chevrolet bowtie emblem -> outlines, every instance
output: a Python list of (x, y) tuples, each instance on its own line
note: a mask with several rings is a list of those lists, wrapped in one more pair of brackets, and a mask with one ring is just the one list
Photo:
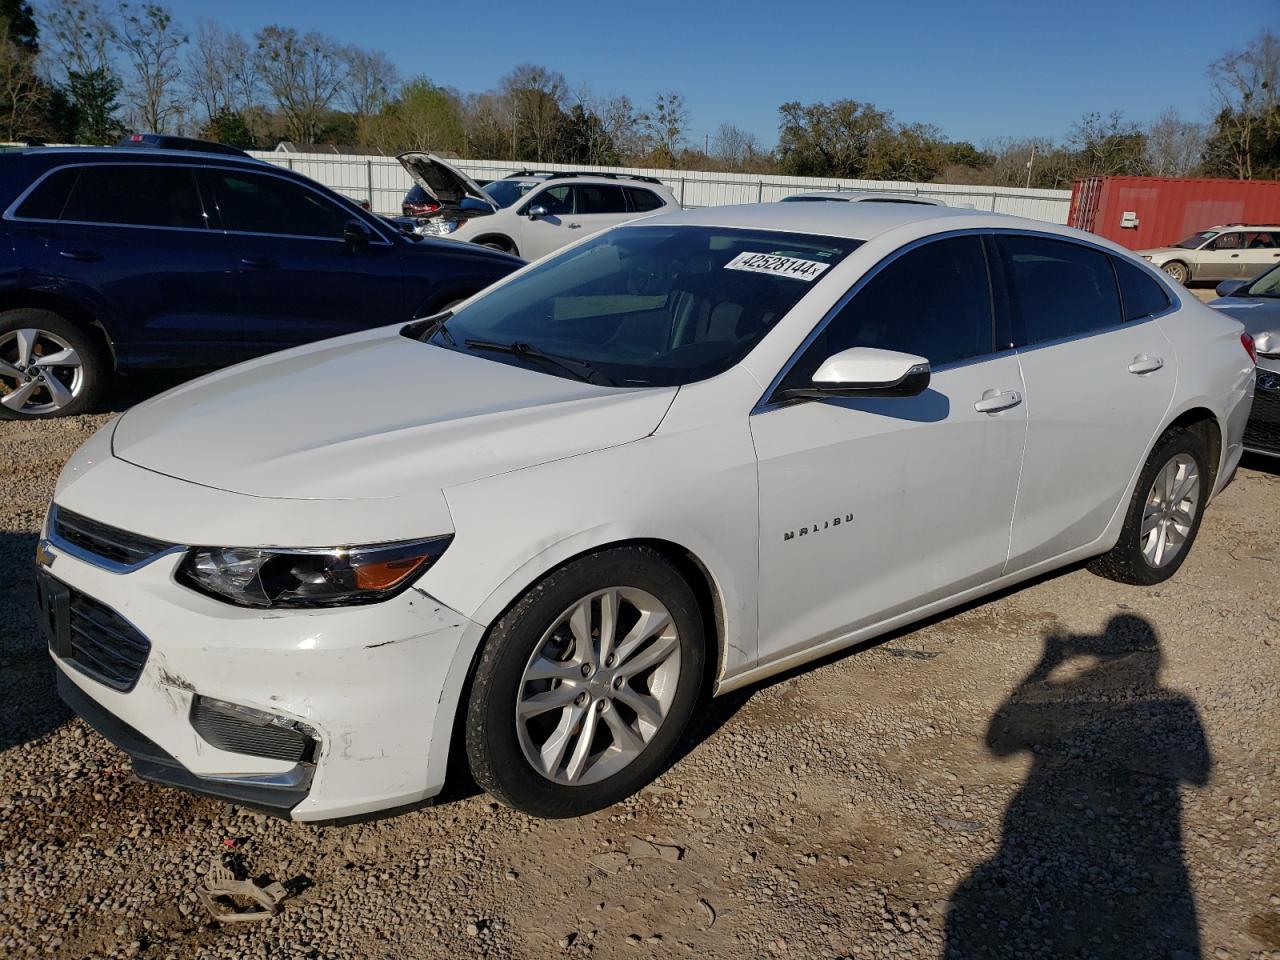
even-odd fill
[(38, 566), (47, 568), (52, 566), (57, 556), (49, 547), (49, 542), (43, 539), (38, 542), (35, 553), (35, 561)]

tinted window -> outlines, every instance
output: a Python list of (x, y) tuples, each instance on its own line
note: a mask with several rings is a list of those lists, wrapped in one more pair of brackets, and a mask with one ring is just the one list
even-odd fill
[(353, 218), (353, 214), (337, 206), (304, 185), (277, 177), (232, 171), (210, 171), (209, 175), (224, 228), (229, 231), (283, 234), (287, 235), (339, 239), (347, 222)]
[(544, 207), (549, 215), (558, 216), (573, 214), (573, 199), (569, 185), (563, 185), (545, 189), (534, 195), (527, 207), (540, 206)]
[(633, 211), (638, 212), (647, 212), (659, 209), (664, 205), (662, 199), (650, 190), (635, 188), (627, 188)]
[(1003, 255), (1017, 345), (1030, 344), (1077, 335), (1119, 324), (1122, 319), (1120, 301), (1110, 257), (1101, 251), (1078, 244), (1029, 236), (999, 236), (998, 243)]
[(1272, 249), (1277, 246), (1274, 235), (1268, 232), (1250, 232), (1245, 235), (1245, 241), (1244, 246), (1248, 249)]
[(576, 202), (575, 214), (618, 214), (627, 212), (623, 193), (620, 187), (600, 185), (579, 185), (574, 187)]
[[(633, 226), (605, 232), (555, 256), (457, 310), (448, 321), (448, 338), (437, 334), (433, 343), (560, 376), (573, 376), (575, 361), (586, 361), (610, 382), (618, 386), (684, 384), (718, 374), (737, 362), (860, 241), (789, 233), (694, 226), (666, 227)], [(528, 344), (566, 359), (567, 367), (492, 349), (492, 344)]]
[(1212, 244), (1212, 248), (1216, 250), (1229, 250), (1240, 249), (1242, 236), (1239, 232), (1228, 232), (1218, 236)]
[(82, 168), (73, 167), (56, 170), (44, 179), (22, 203), (15, 212), (15, 216), (32, 219), (53, 220), (59, 219), (66, 200)]
[(1119, 282), (1125, 321), (1139, 320), (1164, 311), (1170, 304), (1170, 299), (1162, 286), (1139, 267), (1120, 258), (1113, 258), (1117, 278)]
[(992, 310), (986, 261), (980, 237), (970, 236), (939, 240), (907, 252), (872, 277), (831, 320), (787, 377), (787, 387), (809, 382), (819, 366), (831, 355), (852, 347), (872, 347), (920, 355), (936, 366), (992, 352)]
[(193, 174), (189, 168), (172, 165), (137, 166), (121, 164), (105, 164), (83, 168), (63, 209), (61, 219), (65, 221), (169, 227), (202, 228), (206, 226)]

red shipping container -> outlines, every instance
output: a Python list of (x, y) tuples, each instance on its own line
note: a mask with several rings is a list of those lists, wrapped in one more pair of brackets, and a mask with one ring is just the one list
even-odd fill
[(1166, 246), (1212, 226), (1236, 223), (1280, 225), (1280, 181), (1137, 177), (1092, 177), (1077, 180), (1074, 185), (1068, 222), (1071, 226), (1092, 232), (1134, 250)]

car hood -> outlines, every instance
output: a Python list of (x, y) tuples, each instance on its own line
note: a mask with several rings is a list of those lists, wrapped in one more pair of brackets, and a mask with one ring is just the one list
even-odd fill
[(617, 389), (588, 384), (419, 342), (400, 335), (399, 328), (384, 328), (283, 352), (196, 380), (133, 408), (120, 418), (112, 439), (113, 455), (134, 465), (205, 486), (260, 497), (299, 499), (352, 499), (408, 496), (636, 440), (654, 432), (675, 396), (676, 388)]
[(459, 205), (464, 197), (470, 197), (487, 205), (491, 209), (495, 207), (493, 201), (476, 182), (460, 170), (433, 154), (417, 152), (408, 152), (397, 156), (397, 160), (419, 186), (440, 203), (452, 207)]

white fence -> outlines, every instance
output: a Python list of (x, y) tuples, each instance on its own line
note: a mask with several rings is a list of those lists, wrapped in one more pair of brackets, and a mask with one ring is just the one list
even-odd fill
[[(882, 181), (796, 177), (642, 168), (599, 167), (551, 163), (535, 165), (539, 171), (571, 170), (639, 174), (660, 178), (687, 208), (740, 203), (767, 202), (804, 190), (862, 190), (939, 199), (949, 205), (1017, 215), (1062, 224), (1067, 222), (1071, 191)], [(296, 170), (358, 201), (367, 201), (376, 213), (398, 214), (403, 196), (413, 181), (394, 158), (379, 156), (351, 156), (253, 151), (255, 157)], [(516, 161), (454, 160), (450, 162), (476, 179), (497, 179), (522, 166)]]

